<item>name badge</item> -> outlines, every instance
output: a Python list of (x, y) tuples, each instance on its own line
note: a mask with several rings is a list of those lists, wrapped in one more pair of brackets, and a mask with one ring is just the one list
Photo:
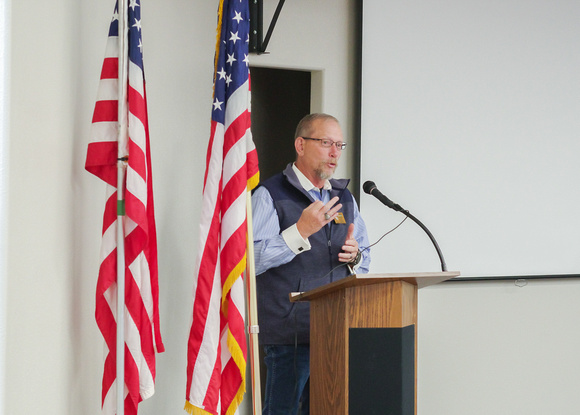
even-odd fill
[(337, 224), (346, 224), (346, 222), (344, 216), (342, 212), (338, 212), (338, 214), (334, 221)]

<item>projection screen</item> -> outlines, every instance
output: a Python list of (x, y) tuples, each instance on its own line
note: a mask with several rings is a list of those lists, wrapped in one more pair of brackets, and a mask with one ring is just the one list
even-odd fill
[[(499, 276), (580, 274), (580, 124), (580, 2), (510, 0), (506, 1), (450, 0), (435, 2), (424, 0), (363, 0), (361, 183), (372, 179), (381, 192), (413, 214), (430, 229), (440, 246), (449, 270), (458, 270), (465, 276)], [(442, 267), (428, 236), (410, 219), (372, 248), (373, 262), (371, 272), (437, 271)], [(373, 197), (361, 192), (361, 211), (367, 223), (372, 243), (406, 217), (386, 207)]]

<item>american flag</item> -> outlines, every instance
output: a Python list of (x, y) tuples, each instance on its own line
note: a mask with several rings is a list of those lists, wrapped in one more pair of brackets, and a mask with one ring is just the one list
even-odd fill
[(233, 414), (241, 403), (245, 390), (246, 355), (245, 308), (243, 275), (246, 265), (247, 221), (246, 200), (248, 191), (257, 185), (259, 178), (257, 155), (250, 131), (250, 85), (248, 56), (249, 42), (249, 6), (247, 0), (222, 0), (219, 6), (214, 78), (214, 90), (210, 137), (206, 159), (200, 231), (200, 242), (195, 271), (193, 318), (188, 344), (187, 380), (185, 409), (192, 414)]
[[(106, 353), (102, 386), (102, 408), (104, 414), (116, 414), (116, 380), (117, 260), (117, 227), (123, 225), (125, 262), (125, 350), (124, 359), (125, 382), (124, 411), (127, 415), (137, 414), (139, 402), (153, 395), (155, 378), (155, 353), (164, 351), (159, 328), (157, 248), (152, 187), (150, 150), (141, 37), (141, 9), (140, 0), (131, 0), (127, 11), (128, 21), (128, 70), (127, 101), (121, 116), (126, 119), (128, 139), (119, 139), (118, 111), (120, 94), (118, 85), (120, 53), (119, 42), (119, 16), (117, 3), (110, 27), (105, 59), (103, 63), (91, 133), (92, 139), (88, 147), (85, 169), (106, 182), (107, 194), (102, 233), (101, 260), (97, 284), (95, 317), (106, 344)], [(117, 217), (117, 158), (127, 157), (124, 185), (125, 214), (123, 223), (119, 225)]]

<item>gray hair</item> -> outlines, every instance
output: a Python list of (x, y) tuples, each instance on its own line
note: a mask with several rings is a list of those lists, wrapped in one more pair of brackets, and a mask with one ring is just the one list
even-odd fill
[(296, 129), (294, 138), (307, 136), (311, 134), (312, 128), (312, 124), (317, 120), (332, 120), (339, 124), (339, 121), (335, 117), (328, 114), (322, 113), (312, 113), (302, 118), (298, 124)]

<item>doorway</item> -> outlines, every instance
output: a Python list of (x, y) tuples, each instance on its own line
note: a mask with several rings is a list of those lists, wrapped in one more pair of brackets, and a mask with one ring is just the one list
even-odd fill
[(260, 171), (260, 181), (264, 180), (283, 170), (287, 164), (295, 160), (294, 139), (295, 130), (300, 119), (311, 112), (311, 97), (312, 75), (310, 71), (293, 70), (258, 67), (251, 67), (252, 112), (251, 117), (253, 139), (257, 149)]

